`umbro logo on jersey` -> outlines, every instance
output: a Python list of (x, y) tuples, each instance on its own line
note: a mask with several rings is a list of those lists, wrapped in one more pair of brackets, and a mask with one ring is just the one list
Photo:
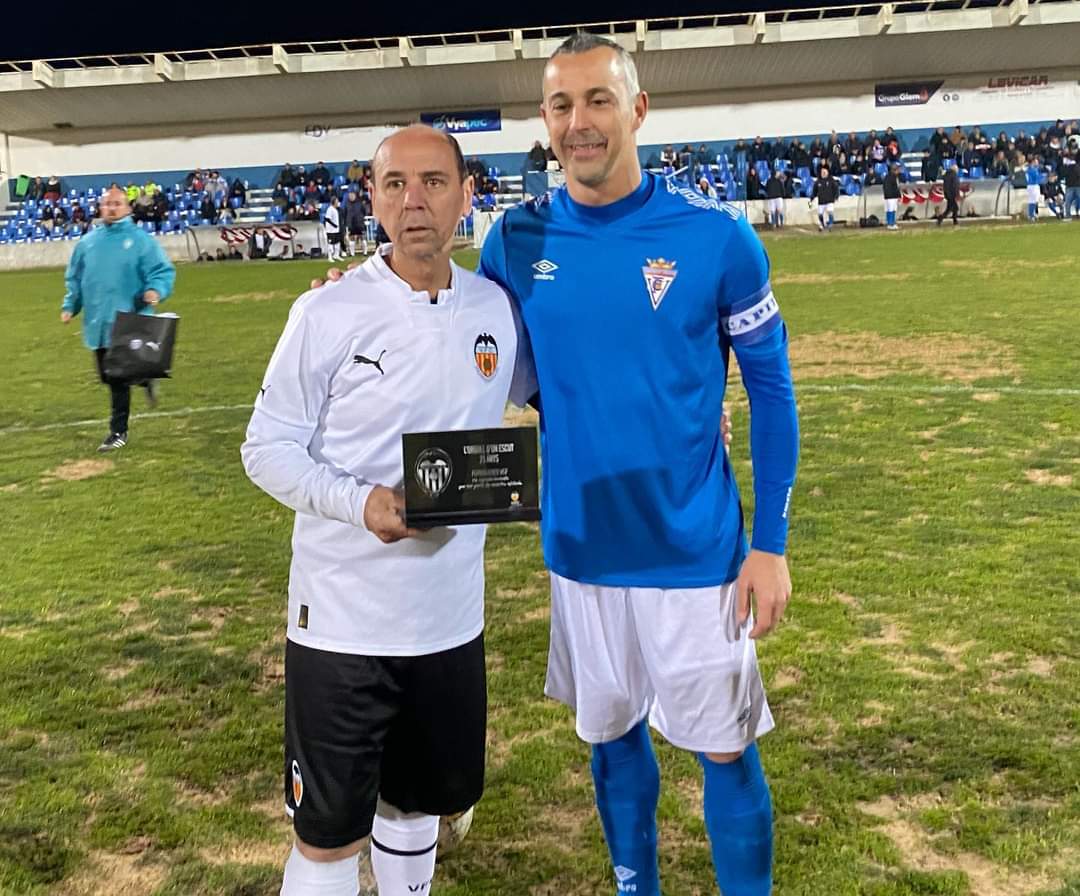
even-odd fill
[(368, 364), (373, 366), (384, 376), (385, 372), (381, 366), (381, 359), (386, 354), (386, 350), (383, 350), (377, 359), (371, 359), (361, 354), (355, 354), (352, 361), (356, 364)]
[(624, 866), (618, 865), (614, 867), (614, 873), (617, 879), (617, 891), (631, 893), (636, 892), (636, 884), (631, 884), (627, 882), (636, 877), (637, 871)]
[(498, 347), (495, 338), (487, 333), (480, 333), (474, 343), (474, 357), (477, 369), (485, 379), (491, 379), (495, 374), (498, 363)]
[(651, 303), (654, 311), (658, 309), (666, 293), (677, 276), (676, 261), (668, 261), (661, 257), (657, 259), (646, 259), (647, 264), (642, 269), (643, 275)]
[(751, 716), (752, 710), (750, 706), (746, 706), (737, 718), (737, 724), (742, 725), (746, 724), (749, 720)]
[(536, 272), (533, 276), (534, 280), (546, 280), (551, 281), (555, 280), (554, 273), (559, 266), (547, 259), (543, 259), (534, 263), (532, 267)]

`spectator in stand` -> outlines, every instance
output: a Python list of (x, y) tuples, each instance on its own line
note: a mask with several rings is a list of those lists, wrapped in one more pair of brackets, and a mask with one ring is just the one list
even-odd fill
[(1058, 218), (1064, 219), (1065, 193), (1062, 184), (1058, 177), (1056, 171), (1051, 171), (1041, 188), (1043, 198), (1051, 212)]
[(965, 138), (965, 135), (959, 125), (957, 125), (949, 136), (949, 142), (951, 143), (955, 150)]
[(1064, 211), (1067, 220), (1071, 221), (1080, 217), (1080, 148), (1072, 150), (1066, 161), (1064, 179), (1066, 190), (1066, 195)]
[(79, 205), (75, 205), (72, 209), (71, 221), (70, 223), (69, 232), (79, 234), (86, 232), (88, 222), (86, 209)]
[(936, 180), (940, 167), (940, 158), (935, 152), (930, 149), (923, 150), (921, 165), (920, 179), (925, 182), (930, 183)]
[(235, 222), (235, 216), (229, 204), (227, 199), (222, 199), (218, 205), (217, 212), (217, 220), (216, 222), (219, 226), (226, 227), (232, 226)]
[(876, 130), (872, 129), (871, 128), (862, 144), (862, 149), (865, 157), (869, 157), (871, 149), (875, 142), (878, 141)]
[(845, 153), (841, 150), (837, 155), (831, 157), (826, 163), (832, 173), (841, 175), (846, 174), (851, 174), (851, 166)]
[(24, 198), (28, 200), (33, 200), (38, 201), (44, 199), (45, 193), (45, 182), (40, 176), (36, 176), (28, 187)]
[(783, 226), (784, 220), (784, 201), (785, 189), (784, 185), (785, 175), (774, 170), (770, 174), (765, 186), (765, 192), (769, 222), (772, 227), (777, 229)]
[(132, 217), (135, 222), (146, 222), (151, 220), (151, 215), (153, 204), (153, 195), (148, 193), (144, 190), (140, 190), (132, 206)]
[(321, 190), (314, 180), (308, 180), (304, 190), (303, 199), (304, 204), (320, 202)]
[(949, 142), (948, 136), (945, 133), (944, 127), (939, 126), (935, 130), (934, 134), (930, 138), (929, 143), (932, 154), (934, 154), (940, 159), (945, 158), (946, 146)]
[(212, 171), (204, 189), (214, 198), (215, 203), (220, 202), (221, 199), (227, 197), (229, 188), (227, 180), (217, 171)]
[(706, 176), (702, 175), (699, 179), (697, 185), (698, 191), (705, 197), (714, 199), (717, 198), (717, 192)]
[(292, 189), (300, 185), (301, 181), (300, 182), (296, 169), (287, 161), (277, 176), (277, 180), (285, 189)]
[(142, 192), (148, 195), (152, 198), (159, 192), (160, 188), (152, 178), (148, 178), (142, 188)]
[(946, 202), (946, 209), (935, 217), (939, 227), (945, 219), (951, 212), (954, 226), (958, 224), (959, 206), (959, 180), (956, 163), (949, 165), (945, 171), (943, 181), (943, 191)]
[(229, 199), (239, 199), (241, 208), (246, 205), (246, 196), (247, 188), (244, 181), (239, 177), (235, 177), (229, 190)]
[(541, 142), (542, 141), (536, 140), (528, 153), (528, 170), (535, 172), (547, 171), (547, 154)]
[(887, 229), (894, 231), (898, 230), (897, 217), (897, 210), (901, 194), (900, 187), (900, 177), (901, 169), (899, 164), (892, 164), (889, 169), (883, 181), (883, 195), (885, 203)]
[(747, 173), (745, 187), (747, 201), (757, 200), (762, 198), (762, 186), (755, 167), (750, 167)]
[(985, 172), (986, 176), (998, 178), (1007, 178), (1010, 173), (1009, 163), (1003, 150), (998, 150)]
[(1010, 151), (1010, 141), (1006, 131), (1001, 131), (998, 136), (994, 146), (995, 154), (1000, 153), (1008, 154)]
[[(862, 141), (858, 137), (856, 131), (851, 131), (843, 143), (841, 148), (848, 158), (851, 159), (858, 155), (863, 149)], [(830, 142), (829, 154), (827, 158), (836, 154)]]
[(864, 151), (860, 147), (856, 152), (854, 156), (849, 156), (847, 160), (847, 171), (842, 173), (848, 173), (855, 177), (859, 177), (864, 174), (868, 173), (868, 166)]
[(871, 165), (876, 165), (885, 161), (886, 157), (886, 150), (880, 139), (875, 137), (871, 144), (868, 153), (868, 160)]
[(205, 177), (201, 168), (197, 168), (186, 176), (184, 183), (186, 189), (195, 192), (201, 192), (205, 186)]
[(749, 146), (741, 137), (735, 144), (731, 153), (737, 158), (742, 154), (744, 161), (749, 158)]
[(900, 144), (895, 141), (889, 141), (885, 146), (885, 161), (887, 165), (898, 164), (902, 164)]
[(972, 168), (981, 164), (981, 157), (966, 139), (960, 145), (957, 157), (958, 164), (962, 171), (968, 172), (969, 177)]
[(57, 231), (62, 233), (67, 222), (68, 218), (66, 211), (61, 206), (57, 205), (51, 209), (47, 209), (41, 220), (41, 226), (50, 233)]
[(825, 153), (826, 155), (831, 152), (832, 146), (839, 146), (843, 149), (843, 142), (835, 130), (832, 130), (828, 139), (825, 144)]
[(828, 151), (825, 146), (821, 138), (815, 136), (809, 147), (809, 155), (810, 159), (821, 159), (826, 157)]
[(217, 208), (214, 201), (210, 195), (207, 194), (203, 196), (200, 206), (200, 216), (204, 224), (212, 225), (216, 223), (217, 215)]
[(346, 178), (349, 183), (358, 184), (362, 179), (364, 171), (363, 167), (358, 160), (354, 159), (346, 172)]
[(479, 189), (487, 175), (487, 167), (482, 160), (474, 155), (467, 163), (467, 170), (470, 176), (474, 178), (475, 189)]
[(754, 140), (748, 152), (748, 160), (752, 165), (759, 161), (769, 162), (770, 158), (770, 146), (759, 134)]
[(888, 126), (882, 136), (881, 140), (882, 144), (888, 148), (891, 144), (895, 144), (898, 154), (903, 152), (903, 147), (901, 139), (895, 132), (892, 126)]
[(276, 184), (272, 193), (271, 200), (273, 205), (279, 208), (283, 211), (287, 211), (290, 205), (290, 196), (289, 192), (285, 187), (283, 183), (279, 181)]
[(783, 136), (779, 136), (773, 144), (770, 151), (770, 159), (771, 167), (775, 167), (775, 162), (781, 160), (789, 160), (790, 157), (789, 148)]
[(812, 206), (814, 199), (818, 200), (818, 229), (824, 231), (830, 231), (834, 223), (834, 208), (840, 194), (838, 181), (832, 177), (828, 166), (823, 165), (820, 170), (819, 176), (814, 182), (808, 206)]
[(803, 142), (797, 138), (792, 145), (790, 153), (790, 160), (793, 168), (797, 171), (801, 168), (809, 168), (811, 163), (810, 154)]
[(347, 237), (346, 249), (351, 257), (356, 255), (356, 244), (359, 239), (362, 255), (368, 255), (368, 249), (365, 216), (365, 204), (361, 195), (355, 190), (350, 190), (347, 196), (347, 200), (344, 210), (344, 231)]
[(700, 166), (709, 166), (715, 161), (715, 157), (708, 146), (703, 143), (698, 148), (695, 154), (695, 163)]
[(59, 178), (53, 174), (48, 180), (45, 186), (44, 199), (58, 201), (63, 194), (63, 185)]
[(554, 162), (555, 169), (560, 170), (562, 169), (561, 163), (558, 158), (551, 145), (550, 144), (546, 147), (546, 151), (549, 168), (549, 170)]
[(661, 151), (660, 160), (662, 167), (675, 167), (677, 162), (675, 151), (671, 145), (668, 145)]
[(315, 183), (321, 186), (332, 183), (332, 176), (330, 171), (325, 165), (323, 161), (319, 161), (316, 166), (312, 171), (308, 180), (314, 180)]
[(153, 205), (151, 211), (151, 219), (159, 224), (167, 219), (171, 208), (170, 202), (164, 191), (158, 191), (153, 198)]

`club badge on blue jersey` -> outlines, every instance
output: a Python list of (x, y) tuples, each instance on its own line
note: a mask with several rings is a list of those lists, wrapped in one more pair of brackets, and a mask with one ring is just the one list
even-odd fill
[(652, 306), (654, 311), (658, 309), (666, 293), (677, 276), (676, 261), (668, 261), (661, 257), (657, 259), (646, 259), (647, 264), (642, 271)]
[(474, 354), (476, 366), (481, 375), (486, 379), (491, 379), (495, 374), (498, 363), (498, 347), (495, 338), (487, 333), (480, 333), (474, 343)]

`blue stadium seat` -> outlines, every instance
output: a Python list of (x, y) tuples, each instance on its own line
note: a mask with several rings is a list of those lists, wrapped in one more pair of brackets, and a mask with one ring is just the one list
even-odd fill
[(174, 225), (172, 221), (166, 219), (161, 225), (161, 233), (172, 233), (174, 229)]
[(874, 164), (874, 173), (879, 179), (883, 180), (888, 171), (887, 165), (883, 162), (878, 162)]
[(0, 231), (0, 244), (5, 244), (10, 241), (10, 237), (7, 231)]
[(984, 169), (980, 166), (974, 166), (971, 168), (970, 175), (971, 177), (976, 179), (984, 177)]
[(501, 174), (501, 170), (497, 167), (493, 166), (488, 168), (488, 175), (490, 178), (497, 179)]
[(67, 198), (72, 199), (78, 199), (78, 191), (75, 189), (71, 189), (68, 194)]
[(238, 209), (242, 207), (241, 197), (237, 196), (233, 197), (229, 200), (229, 205), (233, 210)]

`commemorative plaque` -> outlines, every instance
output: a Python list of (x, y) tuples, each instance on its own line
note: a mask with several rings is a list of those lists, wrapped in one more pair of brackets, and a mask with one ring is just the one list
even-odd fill
[(429, 433), (407, 433), (402, 436), (406, 511), (404, 520), (408, 526), (417, 528), (484, 523), (534, 521), (540, 519), (537, 432), (534, 427), (506, 427)]

